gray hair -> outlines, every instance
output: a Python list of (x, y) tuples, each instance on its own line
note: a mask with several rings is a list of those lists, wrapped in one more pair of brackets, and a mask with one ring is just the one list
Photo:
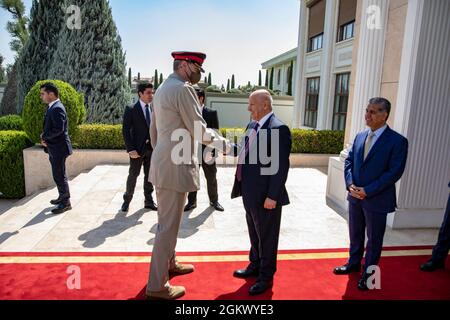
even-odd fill
[(387, 112), (389, 118), (390, 113), (391, 109), (391, 105), (390, 101), (384, 98), (380, 97), (374, 97), (376, 98), (372, 98), (369, 100), (369, 104), (373, 104), (381, 106), (383, 111)]

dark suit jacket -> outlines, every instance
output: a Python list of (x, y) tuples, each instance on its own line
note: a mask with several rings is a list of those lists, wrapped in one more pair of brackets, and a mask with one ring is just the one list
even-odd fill
[[(283, 123), (273, 114), (260, 130), (257, 137), (250, 148), (252, 150), (255, 143), (258, 151), (261, 145), (265, 143), (268, 157), (275, 157), (278, 155), (271, 155), (271, 143), (279, 143), (279, 166), (277, 172), (272, 175), (261, 175), (261, 169), (271, 167), (272, 160), (265, 164), (260, 159), (259, 150), (257, 153), (257, 159), (256, 164), (249, 164), (249, 154), (242, 168), (242, 183), (238, 182), (236, 177), (232, 192), (232, 199), (242, 195), (244, 202), (250, 202), (258, 207), (263, 205), (266, 197), (276, 201), (278, 206), (284, 206), (290, 203), (287, 191), (285, 185), (288, 175), (290, 164), (289, 158), (291, 150), (291, 133), (288, 127)], [(272, 141), (271, 130), (279, 130), (279, 142)], [(241, 148), (245, 148), (245, 139), (241, 144)], [(238, 156), (238, 150), (234, 149), (234, 156)], [(267, 134), (260, 135), (265, 128)]]
[(44, 120), (42, 139), (46, 142), (48, 146), (45, 150), (47, 152), (53, 157), (66, 157), (72, 154), (72, 146), (71, 141), (68, 134), (68, 119), (65, 107), (64, 106), (61, 101), (57, 101), (52, 107), (47, 109)]
[[(141, 156), (145, 153), (147, 141), (148, 141), (151, 149), (150, 136), (150, 131), (148, 126), (146, 120), (145, 116), (140, 104), (139, 100), (134, 106), (130, 106), (126, 107), (123, 119), (123, 124), (122, 131), (126, 146), (127, 152), (130, 152), (134, 150)], [(153, 110), (151, 106), (149, 107)]]
[(396, 207), (396, 191), (395, 184), (401, 177), (404, 171), (407, 159), (408, 145), (408, 140), (404, 137), (391, 129), (388, 126), (371, 149), (365, 161), (364, 154), (365, 141), (369, 131), (367, 130), (358, 134), (355, 139), (353, 146), (345, 162), (345, 178), (347, 190), (352, 183), (359, 187), (363, 187), (367, 195), (366, 199), (360, 200), (348, 195), (348, 201), (352, 203), (362, 203), (363, 208), (372, 212), (387, 213), (394, 212)]
[[(207, 128), (209, 128), (219, 130), (219, 123), (217, 111), (203, 106), (202, 115), (203, 118), (207, 124)], [(212, 155), (213, 157), (217, 157), (217, 155), (216, 150), (212, 150)], [(202, 154), (206, 147), (206, 146), (202, 144), (201, 146)]]

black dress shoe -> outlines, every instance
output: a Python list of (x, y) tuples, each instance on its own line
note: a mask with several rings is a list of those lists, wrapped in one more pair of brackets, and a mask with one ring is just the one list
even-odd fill
[(54, 205), (58, 205), (63, 201), (59, 198), (57, 199), (52, 200), (51, 199), (50, 204)]
[(367, 282), (370, 275), (364, 272), (361, 277), (359, 281), (358, 282), (358, 286), (357, 286), (359, 290), (364, 291), (368, 291), (369, 289), (367, 285)]
[(258, 295), (263, 293), (272, 287), (273, 283), (270, 281), (271, 282), (263, 281), (259, 281), (254, 284), (254, 285), (250, 287), (249, 292), (250, 295)]
[(433, 272), (438, 269), (444, 269), (445, 267), (445, 261), (436, 261), (430, 260), (420, 266), (420, 268), (422, 271), (429, 272)]
[(345, 265), (337, 267), (333, 270), (333, 273), (337, 275), (346, 275), (355, 272), (359, 272), (361, 268), (361, 265), (358, 265), (350, 266), (347, 264), (345, 264)]
[(145, 209), (149, 209), (153, 211), (157, 211), (157, 207), (154, 202), (149, 202), (145, 203)]
[(195, 203), (189, 203), (185, 206), (184, 211), (187, 212), (185, 211), (190, 211), (196, 208), (197, 206), (197, 204)]
[(219, 202), (211, 202), (210, 205), (211, 206), (216, 210), (222, 212), (224, 211), (224, 209), (220, 204)]
[(255, 277), (259, 275), (259, 273), (257, 270), (245, 269), (234, 270), (233, 276), (239, 278), (243, 278), (243, 279), (251, 277)]
[(129, 208), (129, 202), (125, 202), (122, 204), (121, 211), (124, 212), (128, 212)]
[(71, 204), (66, 204), (60, 203), (56, 208), (51, 211), (54, 214), (61, 214), (67, 211), (72, 210)]

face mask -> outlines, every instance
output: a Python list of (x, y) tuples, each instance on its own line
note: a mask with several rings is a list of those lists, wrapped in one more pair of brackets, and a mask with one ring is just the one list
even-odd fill
[(201, 73), (200, 71), (196, 72), (193, 72), (190, 66), (189, 67), (191, 73), (188, 77), (189, 80), (191, 84), (197, 84), (201, 79)]

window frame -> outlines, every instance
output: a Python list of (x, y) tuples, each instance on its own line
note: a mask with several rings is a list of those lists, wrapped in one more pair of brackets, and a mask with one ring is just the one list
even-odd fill
[(303, 125), (307, 127), (313, 128), (317, 128), (317, 119), (319, 103), (320, 85), (320, 77), (312, 77), (306, 79), (306, 93), (305, 108)]
[(342, 73), (336, 74), (334, 95), (333, 108), (332, 126), (332, 130), (339, 131), (345, 131), (347, 114), (348, 112), (349, 94), (351, 73), (349, 72)]

